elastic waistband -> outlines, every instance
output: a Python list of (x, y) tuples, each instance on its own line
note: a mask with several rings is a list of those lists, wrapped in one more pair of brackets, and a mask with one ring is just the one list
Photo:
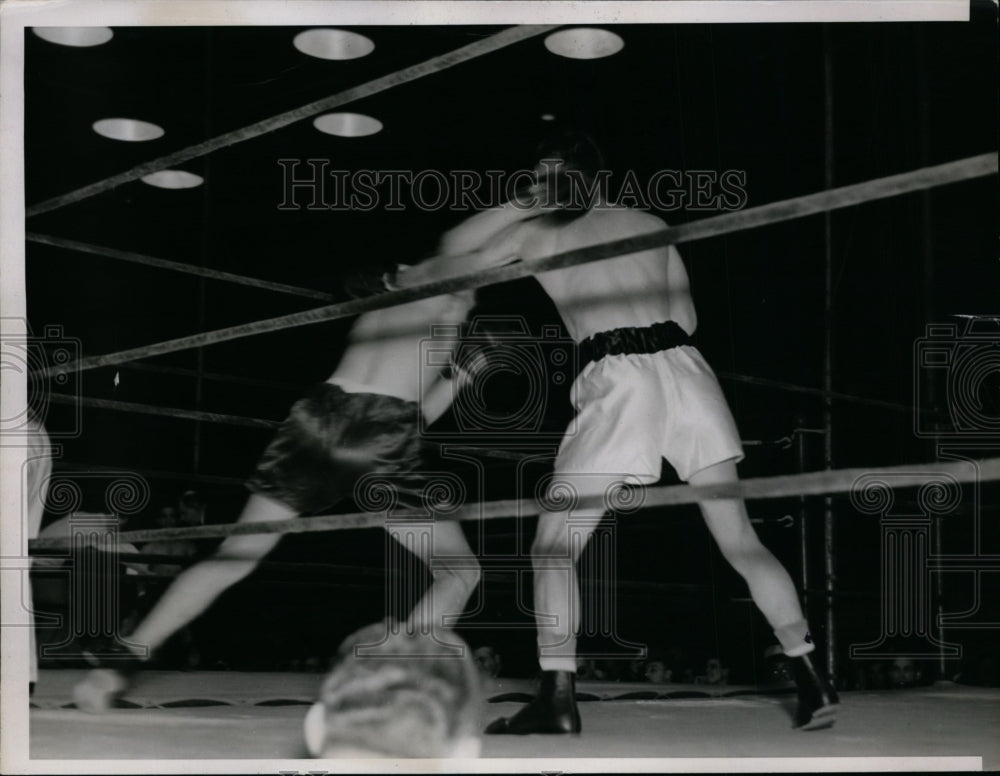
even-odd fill
[(625, 327), (597, 333), (581, 342), (579, 356), (581, 368), (591, 361), (597, 361), (606, 356), (625, 354), (643, 354), (654, 353), (685, 345), (694, 344), (691, 338), (675, 321), (665, 321), (646, 327)]
[(317, 387), (318, 390), (324, 390), (322, 386), (331, 386), (343, 393), (349, 395), (377, 397), (381, 399), (395, 401), (401, 404), (416, 406), (417, 402), (411, 399), (406, 399), (361, 383), (346, 379), (338, 378), (331, 378)]
[(352, 417), (371, 412), (378, 414), (393, 413), (405, 415), (411, 414), (415, 416), (418, 410), (418, 402), (375, 391), (371, 389), (357, 392), (344, 389), (340, 384), (333, 382), (314, 383), (303, 395), (302, 400), (323, 407), (322, 412), (331, 412), (336, 411)]

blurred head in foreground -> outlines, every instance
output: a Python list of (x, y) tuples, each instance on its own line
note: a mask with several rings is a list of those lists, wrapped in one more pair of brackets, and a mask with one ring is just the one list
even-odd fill
[[(370, 625), (347, 638), (339, 649), (337, 664), (322, 684), (319, 700), (310, 710), (305, 721), (305, 741), (313, 758), (417, 758), (478, 757), (480, 749), (478, 710), (480, 698), (479, 678), (469, 647), (453, 632), (438, 633), (438, 641), (427, 635), (390, 634), (385, 623)], [(461, 653), (456, 655), (455, 645), (461, 645)]]

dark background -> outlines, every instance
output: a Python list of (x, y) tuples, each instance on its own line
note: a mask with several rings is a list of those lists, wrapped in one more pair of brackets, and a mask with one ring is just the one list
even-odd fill
[[(322, 158), (334, 169), (505, 170), (528, 168), (545, 112), (594, 134), (617, 181), (630, 169), (643, 181), (656, 170), (745, 170), (749, 207), (825, 189), (824, 55), (832, 66), (832, 174), (839, 186), (997, 150), (997, 30), (993, 5), (974, 3), (972, 23), (620, 26), (626, 49), (614, 57), (586, 62), (555, 57), (536, 38), (343, 108), (376, 116), (386, 128), (372, 137), (348, 139), (319, 134), (308, 120), (185, 164), (207, 182), (193, 190), (164, 191), (136, 182), (27, 221), (27, 230), (326, 291), (345, 299), (344, 279), (358, 270), (420, 258), (463, 213), (407, 207), (397, 212), (282, 210), (281, 158)], [(364, 59), (336, 63), (305, 57), (290, 44), (299, 28), (120, 28), (104, 46), (85, 50), (56, 46), (25, 33), (26, 202), (29, 206), (138, 164), (445, 52), (498, 30), (480, 27), (363, 28), (377, 48)], [(930, 346), (957, 354), (969, 314), (997, 314), (997, 179), (991, 176), (831, 213), (833, 390), (895, 405), (836, 400), (832, 416), (833, 467), (866, 467), (935, 460), (934, 442), (914, 434), (915, 416), (947, 432), (950, 395), (943, 374), (914, 369), (915, 349), (928, 323), (956, 323), (956, 333)], [(745, 440), (791, 442), (748, 446), (741, 474), (756, 476), (823, 468), (823, 436), (793, 430), (823, 428), (822, 400), (813, 394), (746, 382), (746, 376), (811, 388), (823, 386), (825, 217), (816, 216), (681, 246), (699, 314), (698, 345), (719, 375)], [(233, 667), (268, 667), (287, 657), (330, 653), (346, 632), (384, 615), (386, 538), (371, 530), (285, 538), (267, 566), (223, 598), (197, 627), (204, 653)], [(623, 517), (617, 530), (617, 629), (622, 639), (680, 652), (699, 673), (706, 657), (720, 656), (744, 682), (756, 678), (760, 653), (774, 639), (703, 528), (695, 507)], [(29, 243), (26, 262), (29, 323), (36, 335), (55, 323), (90, 356), (318, 306), (307, 300)], [(151, 482), (152, 502), (130, 527), (152, 524), (152, 515), (190, 486), (205, 493), (210, 523), (235, 520), (245, 496), (240, 484), (269, 438), (269, 431), (51, 404), (45, 422), (64, 445), (63, 470), (90, 468), (83, 509), (103, 510), (101, 468), (142, 472)], [(91, 370), (57, 392), (279, 420), (302, 389), (333, 371), (349, 319), (259, 336), (145, 361)], [(879, 635), (880, 522), (836, 496), (837, 648), (841, 674), (848, 674), (847, 646)], [(807, 526), (811, 590), (822, 588), (822, 499), (751, 502), (762, 537), (800, 581), (800, 529)], [(514, 605), (512, 580), (490, 575), (483, 586), (483, 607), (462, 631), (472, 642), (498, 644), (510, 674), (533, 671), (534, 629)], [(998, 553), (995, 499), (985, 487), (975, 502), (971, 489), (941, 524), (945, 551), (972, 553), (976, 510), (982, 518), (980, 553)], [(559, 319), (533, 279), (482, 290), (481, 311), (525, 315), (536, 328)], [(166, 127), (165, 137), (146, 143), (114, 143), (91, 132), (92, 122), (111, 115), (140, 118)], [(945, 612), (971, 607), (977, 583), (970, 572), (945, 574)], [(485, 498), (512, 497), (518, 489), (510, 465), (487, 462)], [(512, 519), (486, 524), (480, 551), (512, 550), (517, 528)], [(973, 656), (996, 649), (995, 630), (970, 628), (947, 633)], [(544, 427), (558, 434), (571, 416), (565, 390), (551, 388)], [(807, 601), (815, 633), (825, 641), (824, 598), (816, 592)], [(997, 418), (997, 384), (986, 379), (980, 396), (985, 416)], [(165, 372), (162, 367), (249, 378), (253, 385)], [(983, 574), (982, 597), (996, 609), (996, 574)], [(661, 216), (677, 224), (710, 215), (681, 209)], [(517, 384), (493, 387), (496, 400), (517, 395)], [(999, 328), (987, 320), (985, 342), (995, 344)], [(899, 503), (915, 507), (914, 492), (902, 491)], [(310, 560), (326, 567), (295, 568), (287, 563)], [(36, 399), (49, 388), (32, 384)]]

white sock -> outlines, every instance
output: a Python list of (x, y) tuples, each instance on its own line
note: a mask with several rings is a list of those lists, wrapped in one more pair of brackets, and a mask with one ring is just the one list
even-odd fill
[(785, 655), (791, 657), (798, 657), (810, 653), (816, 649), (809, 632), (808, 624), (804, 619), (778, 627), (773, 631), (781, 644)]
[(540, 657), (539, 662), (540, 668), (544, 671), (565, 671), (576, 674), (577, 665), (575, 657), (561, 656), (550, 656), (548, 657)]

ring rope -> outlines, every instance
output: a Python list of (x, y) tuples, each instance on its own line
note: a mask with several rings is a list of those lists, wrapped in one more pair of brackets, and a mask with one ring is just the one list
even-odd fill
[(127, 473), (144, 477), (154, 480), (172, 480), (190, 483), (203, 483), (208, 485), (231, 486), (245, 486), (246, 477), (231, 477), (222, 475), (176, 472), (162, 470), (140, 469), (129, 467), (104, 464), (84, 463), (58, 459), (53, 462), (53, 468), (61, 474), (83, 474), (108, 472), (114, 474), (120, 474)]
[[(644, 489), (638, 508), (688, 504), (717, 499), (762, 499), (852, 492), (861, 477), (886, 476), (885, 486), (895, 488), (915, 487), (946, 478), (955, 483), (988, 481), (1000, 479), (1000, 457), (973, 461), (975, 471), (970, 470), (969, 461), (958, 461), (820, 471), (749, 479), (707, 486), (676, 485)], [(381, 527), (394, 523), (404, 526), (415, 519), (431, 520), (434, 516), (426, 510), (406, 509), (388, 515), (384, 512), (361, 512), (271, 521), (232, 523), (202, 526), (124, 531), (116, 537), (122, 542), (137, 542), (170, 539), (195, 539), (267, 534), (306, 533), (320, 531)], [(510, 499), (459, 506), (444, 519), (460, 521), (534, 516), (543, 511), (534, 499)], [(29, 549), (38, 551), (68, 546), (71, 540), (68, 536), (29, 540)], [(577, 508), (605, 506), (604, 496), (581, 498)]]
[[(51, 393), (48, 398), (54, 402), (145, 414), (205, 421), (225, 424), (266, 428), (275, 428), (281, 425), (278, 421), (143, 404), (57, 393)], [(725, 372), (716, 372), (717, 376), (725, 380), (809, 395), (866, 406), (871, 406), (903, 412), (917, 412), (918, 408), (893, 402), (838, 392), (828, 392), (818, 389), (770, 379)], [(166, 367), (162, 372), (234, 382), (240, 384), (258, 384), (264, 387), (301, 391), (298, 386), (271, 383), (211, 373), (198, 375), (198, 371)], [(130, 361), (125, 367), (141, 371), (160, 372), (159, 367)], [(482, 448), (469, 448), (476, 451)]]
[[(273, 430), (281, 426), (282, 421), (271, 420), (179, 408), (159, 406), (88, 397), (80, 397), (69, 394), (52, 393), (47, 398), (52, 402), (79, 406), (157, 416)], [(446, 448), (450, 451), (512, 461), (520, 461), (531, 456), (529, 454), (474, 446), (466, 446), (450, 444), (427, 445), (431, 447)]]
[[(58, 403), (158, 416), (258, 428), (275, 429), (281, 426), (282, 421), (270, 420), (178, 408), (85, 397), (79, 397), (69, 394), (54, 393), (48, 396), (49, 400)], [(436, 443), (424, 442), (426, 446), (445, 450), (455, 453), (465, 453), (479, 456), (518, 462), (531, 458), (552, 457), (554, 452), (540, 454), (447, 443)], [(792, 436), (786, 436), (776, 440), (740, 440), (744, 446), (763, 446), (770, 445), (789, 446), (792, 441)]]
[(256, 288), (309, 298), (332, 303), (338, 299), (335, 295), (311, 289), (279, 283), (203, 267), (144, 255), (138, 253), (85, 243), (69, 239), (29, 232), (25, 236), (27, 241), (50, 246), (138, 264)]
[(522, 25), (507, 29), (454, 50), (329, 96), (139, 165), (129, 170), (26, 208), (25, 214), (27, 218), (58, 209), (139, 179), (143, 176), (175, 166), (228, 147), (272, 132), (297, 122), (438, 72), (556, 29), (560, 25)]
[(921, 410), (915, 407), (885, 400), (876, 399), (845, 393), (798, 385), (781, 381), (727, 372), (717, 371), (716, 375), (721, 379), (796, 393), (808, 395), (867, 406), (901, 412), (913, 413)]
[(168, 374), (217, 381), (281, 391), (300, 392), (302, 385), (297, 383), (288, 383), (271, 380), (231, 375), (213, 372), (154, 364), (142, 361), (133, 361), (122, 365), (123, 369), (158, 374)]
[[(125, 472), (142, 476), (154, 480), (170, 480), (211, 485), (245, 487), (247, 478), (189, 472), (179, 472), (128, 467), (63, 460), (54, 461), (54, 471), (67, 474), (83, 474), (107, 472), (118, 474)], [(526, 453), (480, 447), (450, 445), (452, 444), (440, 444), (441, 449), (451, 453), (464, 453), (485, 458), (518, 462), (531, 458), (539, 458), (538, 453)], [(791, 436), (780, 440), (743, 440), (744, 446), (776, 445), (784, 448), (791, 444)]]
[[(371, 567), (308, 561), (273, 561), (264, 559), (258, 562), (257, 566), (261, 571), (322, 572), (329, 574), (348, 574), (352, 579), (365, 578), (380, 582), (386, 579), (387, 573), (401, 573), (405, 570), (397, 566), (375, 568)], [(126, 566), (146, 563), (166, 566), (189, 567), (203, 560), (245, 562), (245, 558), (233, 555), (176, 555), (139, 552), (123, 552), (102, 547), (92, 546), (90, 548)], [(661, 582), (642, 580), (624, 580), (614, 579), (614, 584), (621, 589), (680, 591), (716, 590), (715, 586), (703, 583)], [(482, 581), (503, 585), (514, 585), (518, 582), (506, 572), (510, 560), (504, 560), (499, 571), (491, 569), (488, 558), (479, 562), (486, 564), (482, 570)], [(168, 581), (177, 577), (176, 573), (140, 573), (126, 575), (132, 582)], [(67, 559), (65, 555), (47, 556), (39, 553), (35, 556), (53, 560)], [(591, 578), (587, 584), (599, 585), (608, 581), (602, 578)], [(33, 570), (43, 571), (59, 567), (36, 565)], [(312, 577), (307, 583), (312, 586), (320, 581)], [(838, 595), (852, 595), (851, 593), (838, 593)], [(853, 595), (871, 595), (863, 593)]]
[(123, 411), (141, 414), (201, 421), (255, 428), (273, 429), (279, 426), (280, 422), (247, 417), (170, 407), (162, 407), (121, 401), (54, 393), (47, 398), (55, 403), (70, 404), (85, 407)]
[(34, 376), (50, 376), (72, 370), (82, 371), (129, 361), (337, 319), (435, 296), (518, 279), (540, 272), (569, 267), (689, 241), (712, 237), (794, 219), (995, 173), (998, 169), (998, 154), (993, 152), (952, 162), (911, 171), (699, 220), (641, 235), (563, 252), (543, 259), (506, 265), (409, 288), (179, 338), (102, 355), (86, 357), (71, 363), (36, 370)]

